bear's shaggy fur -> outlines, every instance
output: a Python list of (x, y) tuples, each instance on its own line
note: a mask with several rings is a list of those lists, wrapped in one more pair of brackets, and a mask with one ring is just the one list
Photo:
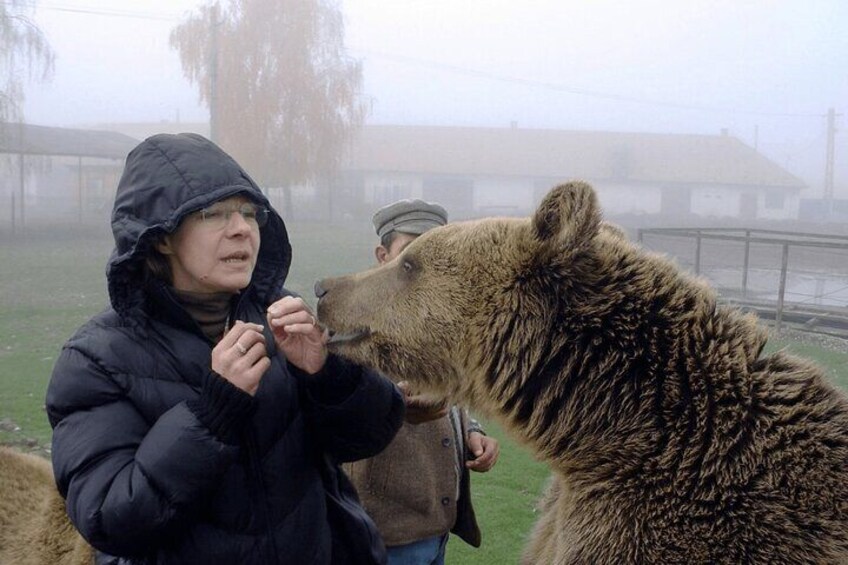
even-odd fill
[(72, 525), (67, 517), (64, 502), (56, 487), (50, 463), (43, 458), (0, 446), (0, 565), (88, 565), (94, 563), (94, 552)]
[(336, 332), (330, 345), (338, 353), (432, 392), (444, 394), (500, 421), (553, 469), (552, 479), (540, 505), (541, 512), (523, 559), (528, 563), (848, 563), (848, 400), (814, 364), (784, 353), (762, 354), (768, 334), (753, 317), (718, 305), (715, 293), (704, 282), (681, 272), (670, 260), (642, 250), (602, 222), (593, 189), (585, 183), (575, 182), (552, 189), (531, 219), (498, 218), (450, 224), (422, 235), (396, 260), (382, 268), (318, 283), (319, 319)]

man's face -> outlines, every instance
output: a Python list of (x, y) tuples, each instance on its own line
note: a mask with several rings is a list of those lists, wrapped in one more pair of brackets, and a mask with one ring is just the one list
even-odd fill
[(390, 246), (387, 248), (381, 245), (376, 250), (376, 257), (380, 265), (384, 264), (394, 259), (413, 241), (419, 236), (417, 235), (397, 232)]

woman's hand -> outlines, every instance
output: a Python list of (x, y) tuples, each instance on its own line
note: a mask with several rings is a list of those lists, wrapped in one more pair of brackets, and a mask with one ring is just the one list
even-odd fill
[(251, 395), (254, 395), (264, 374), (270, 366), (270, 360), (267, 355), (262, 325), (237, 321), (234, 325), (222, 338), (212, 351), (211, 366), (213, 370), (235, 386)]
[(268, 308), (267, 319), (274, 336), (277, 346), (291, 364), (310, 374), (315, 374), (323, 368), (328, 355), (326, 344), (329, 335), (319, 327), (316, 319), (307, 306), (303, 299), (287, 296), (274, 303)]

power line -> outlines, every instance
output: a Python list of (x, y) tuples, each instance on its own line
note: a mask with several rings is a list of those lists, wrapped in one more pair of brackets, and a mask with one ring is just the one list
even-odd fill
[(678, 103), (674, 102), (655, 100), (647, 98), (627, 96), (579, 88), (562, 84), (496, 74), (491, 72), (405, 56), (360, 49), (349, 49), (367, 56), (372, 56), (409, 64), (431, 68), (484, 79), (545, 89), (590, 97), (608, 99), (618, 101), (681, 109), (730, 113), (772, 117), (820, 118), (823, 114), (813, 113), (795, 113), (767, 112), (754, 110)]
[[(627, 96), (605, 92), (579, 88), (563, 84), (503, 75), (481, 70), (395, 54), (352, 48), (350, 51), (407, 64), (432, 68), (489, 80), (527, 86), (595, 98), (663, 107), (700, 111), (720, 112), (769, 117), (790, 117), (799, 118), (822, 117), (823, 114), (779, 112), (768, 112), (746, 109), (687, 104), (640, 97)], [(182, 19), (177, 16), (168, 16), (146, 12), (123, 10), (86, 8), (51, 4), (37, 4), (33, 2), (24, 2), (30, 7), (74, 13), (176, 22)], [(9, 5), (8, 1), (2, 3)]]
[[(147, 12), (127, 10), (97, 8), (52, 4), (38, 3), (32, 2), (23, 2), (17, 5), (23, 4), (31, 8), (71, 13), (117, 17), (175, 22), (181, 20), (177, 15), (169, 16)], [(10, 2), (3, 2), (4, 5), (11, 6)]]

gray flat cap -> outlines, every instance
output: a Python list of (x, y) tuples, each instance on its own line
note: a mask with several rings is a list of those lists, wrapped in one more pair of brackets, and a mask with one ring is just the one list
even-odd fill
[(415, 235), (419, 235), (435, 227), (447, 224), (447, 212), (441, 205), (424, 201), (419, 199), (406, 199), (385, 206), (376, 211), (372, 219), (378, 238), (393, 231)]

